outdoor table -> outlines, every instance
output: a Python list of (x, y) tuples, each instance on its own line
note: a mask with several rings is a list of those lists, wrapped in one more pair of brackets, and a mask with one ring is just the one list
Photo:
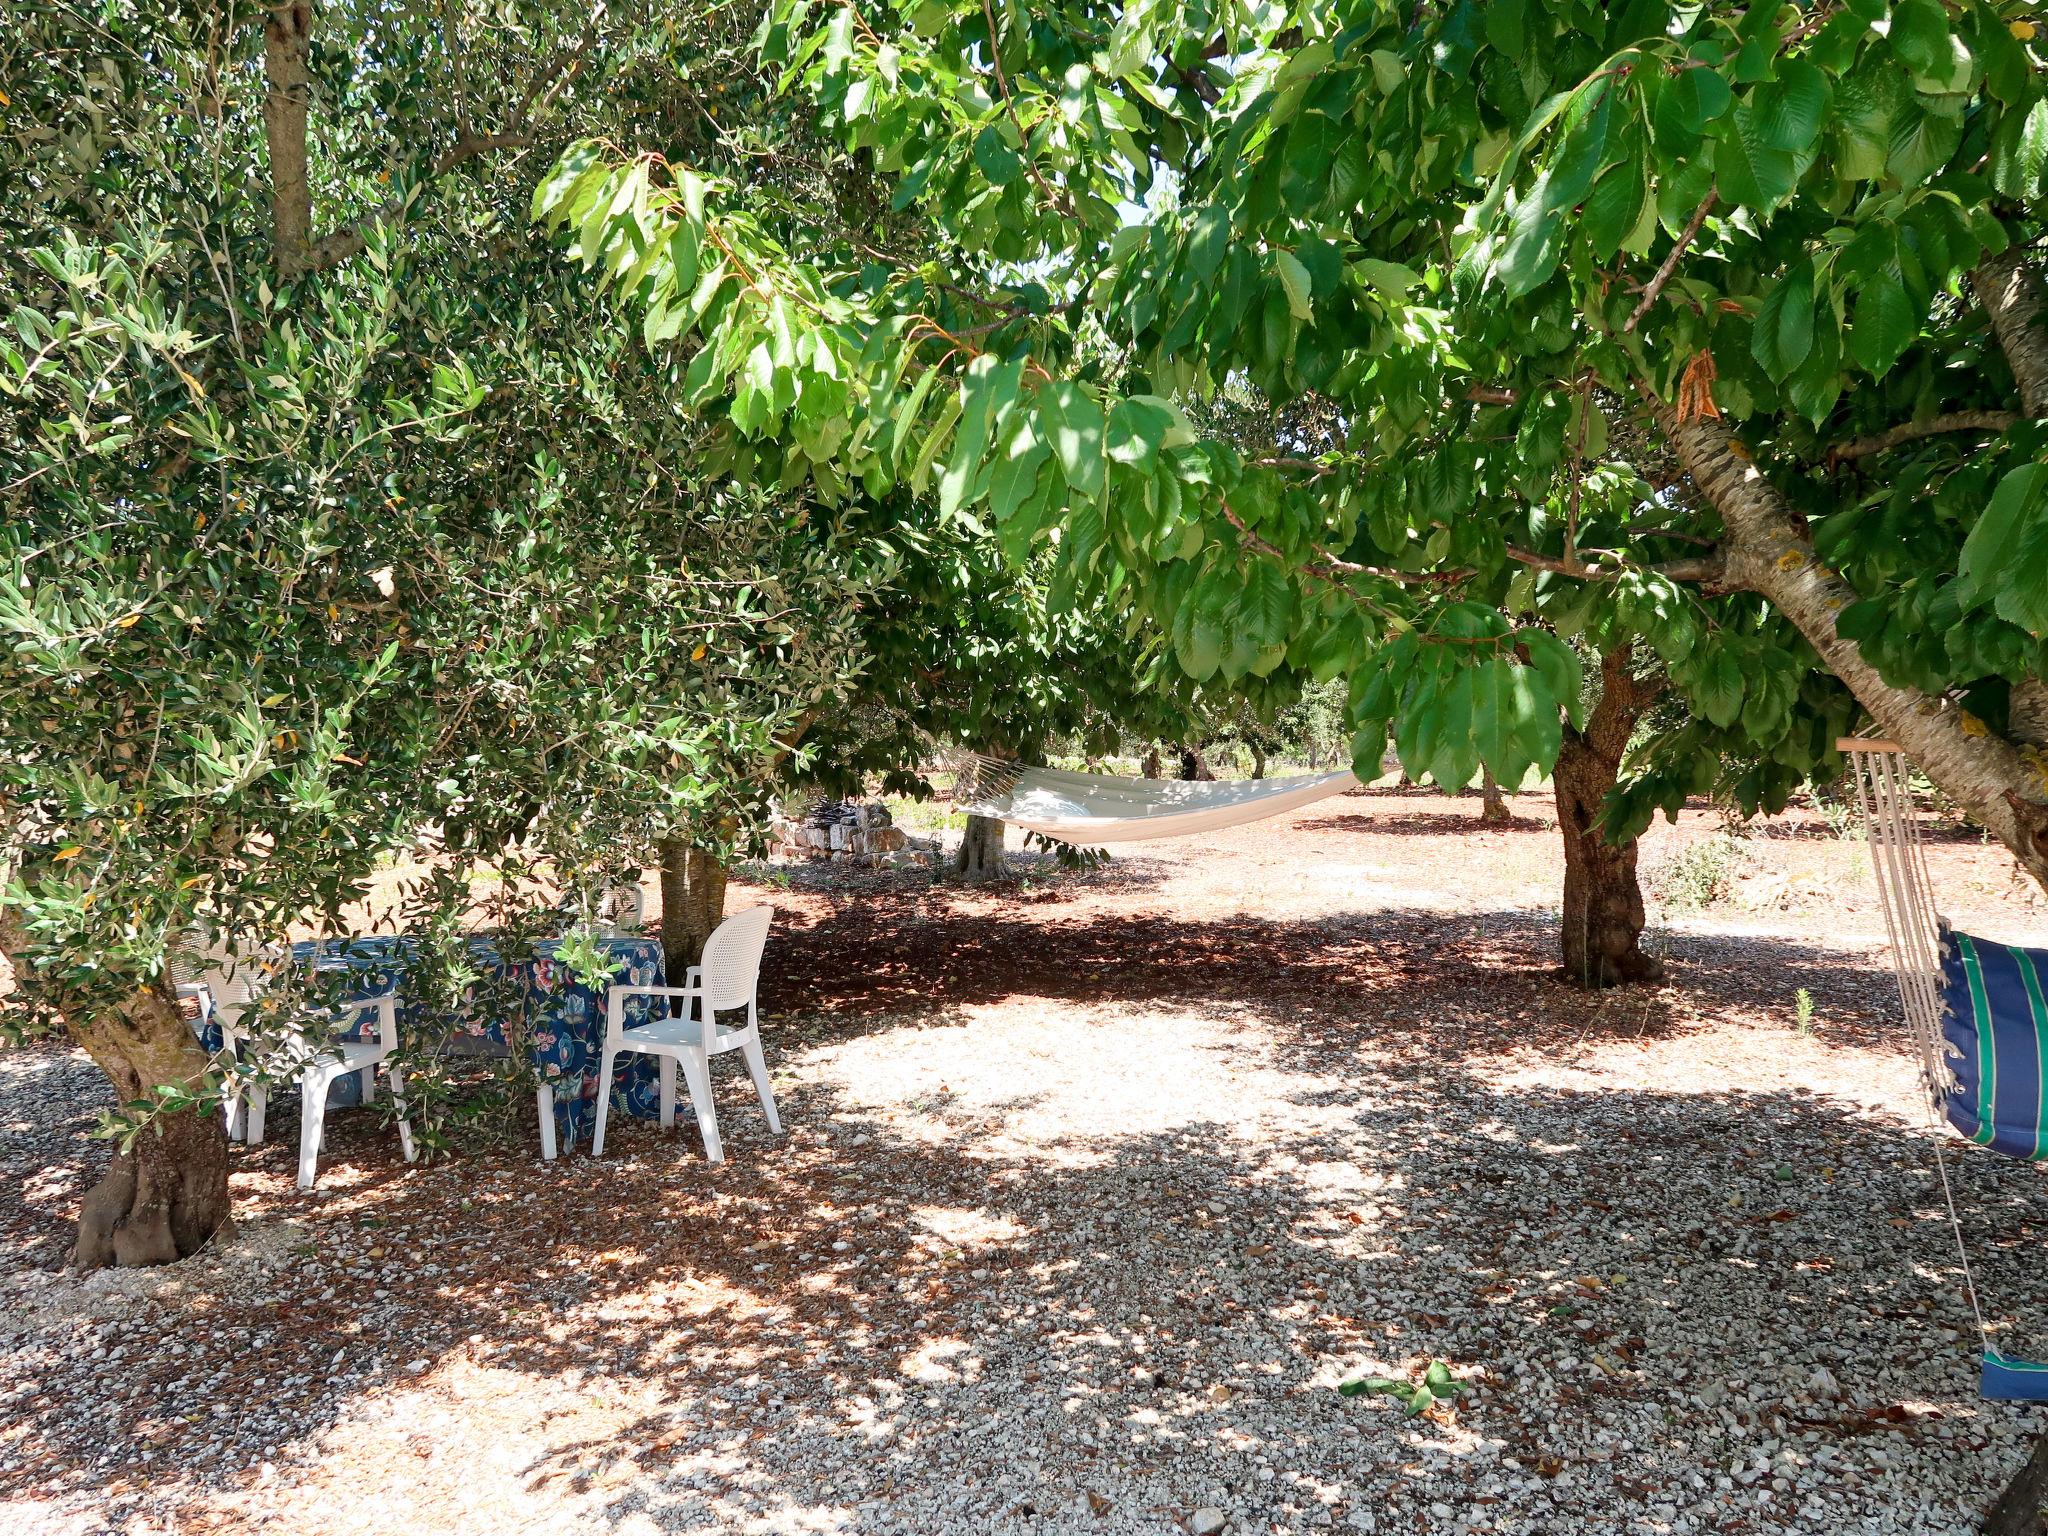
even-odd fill
[[(453, 1018), (436, 1018), (407, 984), (417, 941), (396, 935), (365, 935), (293, 944), (293, 960), (322, 972), (347, 972), (337, 1004), (396, 993), (400, 1042), (439, 1037), (449, 1055), (509, 1055), (524, 1023), (530, 1060), (540, 1085), (550, 1090), (558, 1145), (572, 1147), (594, 1127), (605, 1019), (605, 991), (584, 986), (567, 965), (556, 960), (557, 940), (538, 941), (531, 960), (503, 962), (494, 937), (483, 933), (467, 939), (473, 962), (486, 979), (466, 990)], [(614, 960), (608, 985), (664, 986), (662, 948), (656, 939), (621, 935), (596, 941)], [(640, 1118), (659, 1118), (657, 1062), (638, 1053), (621, 1056), (614, 1073), (613, 1108)], [(667, 1016), (667, 1000), (642, 995), (627, 999), (624, 1022), (630, 1027)], [(352, 1074), (335, 1082), (330, 1107), (360, 1103), (360, 1080)], [(344, 1037), (362, 1039), (375, 1022), (366, 1014)]]

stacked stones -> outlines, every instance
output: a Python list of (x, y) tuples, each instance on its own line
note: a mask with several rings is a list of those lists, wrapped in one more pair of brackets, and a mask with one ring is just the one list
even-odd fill
[(866, 858), (878, 863), (882, 856), (903, 851), (909, 846), (907, 836), (895, 826), (888, 808), (881, 803), (821, 800), (798, 822), (777, 814), (772, 824), (772, 853), (785, 858), (803, 857), (820, 860)]

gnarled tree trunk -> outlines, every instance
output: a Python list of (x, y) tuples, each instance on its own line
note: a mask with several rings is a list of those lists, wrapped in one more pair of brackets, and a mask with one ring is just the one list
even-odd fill
[(1179, 778), (1184, 781), (1213, 781), (1215, 776), (1207, 763), (1199, 746), (1185, 745), (1179, 746)]
[(699, 962), (705, 942), (723, 918), (728, 870), (715, 856), (690, 844), (685, 837), (668, 837), (660, 841), (661, 930), (666, 969), (671, 985), (679, 985), (686, 968)]
[(1004, 824), (1000, 819), (970, 814), (954, 862), (955, 872), (969, 884), (1002, 878), (1009, 872), (1004, 856)]
[(1662, 966), (1639, 948), (1646, 917), (1637, 874), (1637, 845), (1633, 839), (1619, 845), (1609, 843), (1599, 830), (1599, 818), (1639, 718), (1660, 689), (1635, 677), (1632, 670), (1633, 646), (1624, 642), (1602, 655), (1602, 695), (1581, 729), (1566, 724), (1554, 772), (1554, 789), (1565, 858), (1561, 943), (1564, 976), (1574, 984), (1596, 989), (1661, 978)]

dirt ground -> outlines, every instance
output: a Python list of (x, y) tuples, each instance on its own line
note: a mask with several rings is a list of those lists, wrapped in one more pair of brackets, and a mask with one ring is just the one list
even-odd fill
[[(265, 1147), (234, 1153), (239, 1236), (172, 1272), (61, 1275), (75, 1201), (101, 1157), (85, 1134), (107, 1094), (80, 1055), (51, 1045), (0, 1058), (0, 1531), (1178, 1532), (1410, 1531), (1968, 1531), (2026, 1451), (2028, 1411), (1976, 1400), (1971, 1326), (1861, 847), (1809, 812), (1762, 825), (1731, 854), (1725, 900), (1651, 915), (1665, 985), (1588, 997), (1555, 977), (1558, 836), (1544, 796), (1520, 794), (1511, 826), (1480, 828), (1476, 800), (1374, 789), (1195, 843), (1146, 844), (1085, 875), (1030, 862), (1016, 883), (971, 892), (913, 871), (754, 866), (728, 900), (777, 906), (762, 994), (786, 1137), (770, 1138), (738, 1072), (717, 1074), (729, 1163), (707, 1169), (692, 1134), (628, 1124), (604, 1157), (541, 1164), (535, 1140), (411, 1169), (370, 1116), (339, 1115), (317, 1193), (293, 1189), (288, 1115)], [(2012, 1352), (2048, 1351), (2048, 1275), (2036, 1261), (2048, 1203), (2036, 1170), (1972, 1152), (1952, 1157), (1990, 1324)], [(1935, 884), (1959, 925), (1996, 938), (2048, 942), (2048, 909), (1980, 839), (1934, 846)], [(1465, 1385), (1454, 1402), (1405, 1420), (1394, 1398), (1333, 1390), (1359, 1372), (1414, 1380), (1436, 1359)], [(1651, 881), (1720, 824), (1692, 811), (1644, 839)]]

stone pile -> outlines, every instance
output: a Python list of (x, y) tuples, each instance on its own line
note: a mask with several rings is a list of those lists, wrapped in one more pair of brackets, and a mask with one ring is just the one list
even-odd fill
[(893, 824), (892, 815), (885, 804), (826, 800), (818, 802), (799, 821), (777, 814), (772, 823), (772, 853), (779, 857), (823, 860), (865, 858), (878, 861), (884, 856), (904, 852), (910, 845), (906, 834)]

